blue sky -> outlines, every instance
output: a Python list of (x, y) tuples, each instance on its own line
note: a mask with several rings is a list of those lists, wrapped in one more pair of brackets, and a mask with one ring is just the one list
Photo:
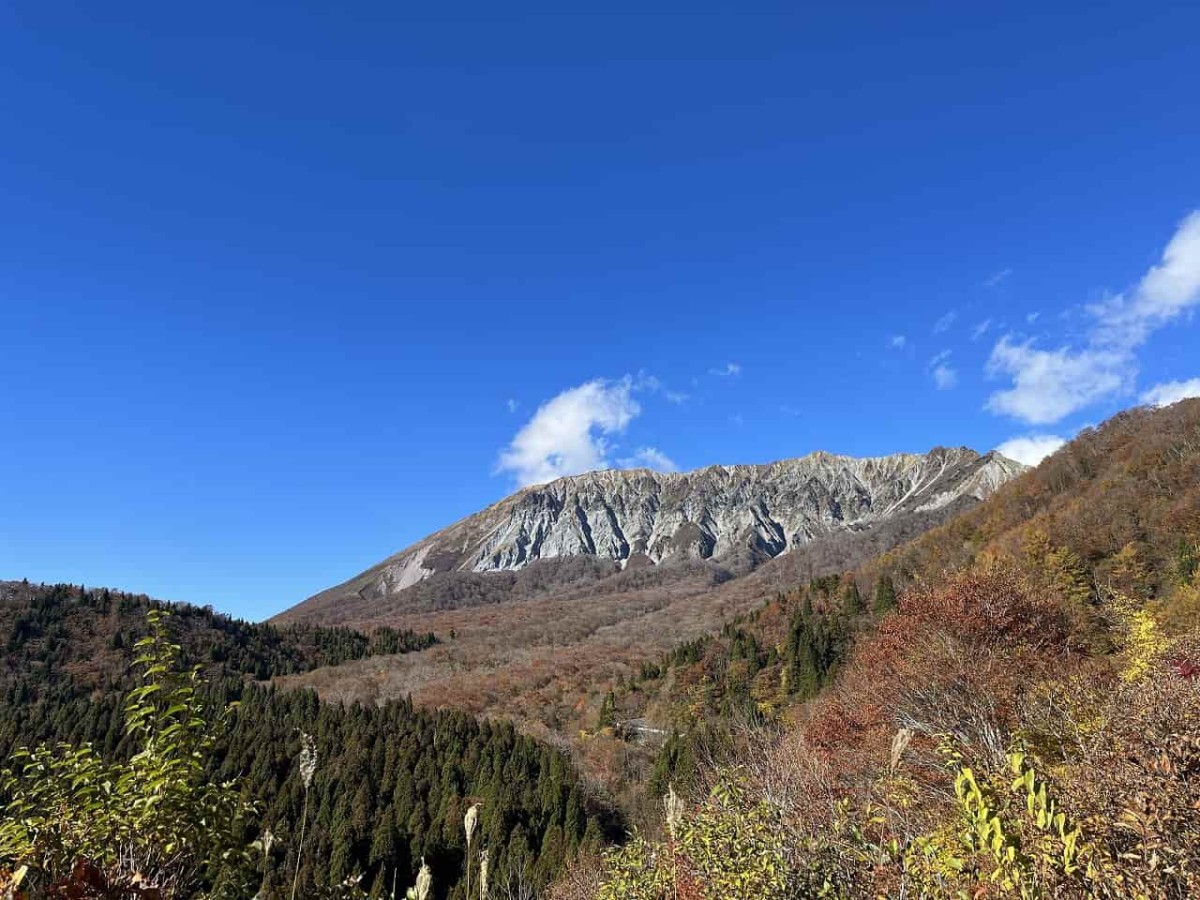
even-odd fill
[(607, 5), (578, 13), (560, 4), (65, 4), (39, 1), (0, 8), (0, 308), (4, 338), (0, 381), (0, 577), (107, 584), (262, 618), (532, 480), (592, 465), (696, 466), (792, 457), (816, 449), (869, 455), (945, 444), (1012, 448), (1029, 458), (1122, 407), (1200, 391), (1200, 341), (1192, 313), (1200, 295), (1200, 130), (1195, 4), (1022, 5), (904, 4)]

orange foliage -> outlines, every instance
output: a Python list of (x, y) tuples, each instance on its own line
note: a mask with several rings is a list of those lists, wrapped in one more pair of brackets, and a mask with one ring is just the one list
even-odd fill
[(951, 576), (937, 586), (914, 589), (903, 597), (898, 610), (884, 619), (874, 635), (860, 643), (838, 686), (815, 702), (805, 733), (813, 748), (835, 760), (843, 776), (879, 767), (897, 728), (904, 727), (928, 736), (948, 734), (998, 755), (1006, 747), (1023, 691), (1050, 671), (1059, 669), (1074, 647), (1068, 620), (1054, 600), (1032, 585), (1014, 566), (995, 563)]

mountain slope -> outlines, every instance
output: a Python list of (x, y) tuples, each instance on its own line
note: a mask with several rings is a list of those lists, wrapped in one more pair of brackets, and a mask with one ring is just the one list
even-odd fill
[[(935, 450), (928, 454), (858, 460), (821, 454), (767, 466), (718, 467), (668, 477), (642, 471), (581, 476), (526, 490), (423, 541), (342, 586), (326, 591), (279, 618), (371, 630), (383, 626), (433, 632), (448, 639), (423, 653), (360, 660), (278, 680), (282, 685), (314, 687), (327, 699), (374, 703), (407, 696), (422, 707), (451, 707), (493, 717), (510, 717), (532, 734), (560, 739), (588, 726), (599, 687), (629, 677), (679, 643), (717, 632), (725, 622), (812, 578), (847, 571), (970, 510), (1024, 467), (1002, 457), (963, 450)], [(520, 561), (514, 570), (471, 571), (481, 546), (537, 531), (525, 513), (540, 511), (543, 529), (571, 533), (562, 511), (584, 510), (590, 524), (610, 509), (632, 554), (622, 560), (588, 553), (551, 558), (542, 540), (538, 559)], [(645, 533), (673, 536), (670, 529), (682, 514), (711, 542), (692, 544), (654, 561), (646, 551), (634, 556), (634, 510), (649, 510)], [(427, 568), (433, 558), (450, 567), (395, 591), (389, 577), (422, 551)], [(763, 532), (787, 535), (772, 559), (764, 549)], [(588, 760), (589, 770), (603, 770), (605, 762)], [(694, 555), (707, 546), (712, 556)]]
[[(715, 833), (734, 833), (741, 822), (763, 815), (778, 835), (796, 835), (759, 857), (799, 862), (792, 874), (800, 884), (823, 884), (839, 896), (989, 895), (1000, 876), (1045, 897), (1200, 897), (1200, 635), (1200, 399), (1158, 409), (1134, 408), (1090, 429), (983, 503), (839, 577), (809, 579), (726, 626), (720, 635), (681, 646), (633, 679), (614, 680), (594, 719), (619, 738), (638, 741), (669, 735), (652, 769), (646, 806), (656, 817), (641, 832), (659, 827), (664, 792), (692, 790)], [(1053, 854), (1020, 856), (1047, 834), (1042, 807), (1049, 795), (1088, 863), (1066, 868)], [(669, 860), (668, 895), (677, 871), (689, 869), (686, 884), (705, 882), (707, 841), (692, 840), (697, 855), (683, 859), (672, 847), (640, 846), (641, 858)], [(960, 828), (977, 814), (980, 795), (1004, 854)], [(744, 794), (732, 805), (705, 804), (703, 792), (723, 779), (714, 762)], [(754, 871), (753, 851), (740, 858), (738, 872)], [(761, 719), (771, 723), (760, 731), (746, 725)], [(928, 858), (954, 862), (925, 869)], [(595, 895), (563, 891), (562, 900)], [(684, 830), (677, 811), (672, 834)]]
[(712, 466), (691, 472), (663, 474), (645, 470), (592, 472), (525, 489), (405, 549), (346, 582), (321, 593), (283, 614), (280, 619), (314, 618), (341, 622), (337, 609), (396, 596), (439, 574), (455, 573), (463, 575), (519, 571), (543, 561), (585, 556), (616, 565), (590, 567), (590, 575), (603, 577), (621, 569), (691, 559), (712, 559), (738, 572), (834, 533), (866, 530), (901, 517), (945, 508), (960, 499), (982, 500), (1025, 467), (996, 453), (981, 455), (966, 448), (937, 448), (925, 454), (904, 454), (862, 459), (820, 452), (766, 465)]
[[(1182, 633), (1200, 621), (1200, 400), (1191, 399), (1163, 409), (1132, 409), (1084, 432), (1032, 470), (975, 507), (885, 552), (848, 567), (841, 577), (806, 579), (793, 568), (790, 588), (782, 579), (778, 596), (709, 639), (682, 643), (648, 670), (654, 677), (617, 698), (616, 718), (649, 720), (650, 725), (682, 732), (693, 726), (701, 707), (709, 720), (761, 709), (764, 697), (778, 710), (808, 699), (818, 686), (833, 675), (855, 631), (869, 634), (876, 614), (891, 609), (897, 597), (935, 588), (996, 561), (1019, 568), (1034, 585), (1068, 601), (1077, 621), (1112, 618), (1113, 613), (1098, 613), (1115, 593), (1147, 605), (1165, 630)], [(1095, 641), (1103, 623), (1090, 625), (1092, 642), (1107, 650), (1109, 641)], [(813, 636), (826, 658), (797, 658), (811, 652)], [(795, 676), (801, 664), (815, 670), (803, 684)], [(871, 700), (879, 699), (872, 683), (867, 692)]]

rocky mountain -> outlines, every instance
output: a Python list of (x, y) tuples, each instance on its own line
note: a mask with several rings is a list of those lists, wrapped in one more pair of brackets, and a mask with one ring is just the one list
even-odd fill
[(855, 458), (821, 452), (765, 465), (712, 466), (686, 473), (659, 473), (644, 469), (598, 471), (529, 487), (406, 548), (349, 581), (321, 593), (282, 616), (292, 618), (335, 607), (342, 601), (361, 602), (393, 597), (441, 573), (511, 573), (543, 561), (585, 556), (611, 565), (611, 572), (692, 559), (712, 560), (742, 571), (832, 534), (867, 531), (883, 523), (945, 508), (959, 501), (980, 501), (1026, 467), (994, 452), (983, 455), (967, 448), (936, 448), (927, 453)]

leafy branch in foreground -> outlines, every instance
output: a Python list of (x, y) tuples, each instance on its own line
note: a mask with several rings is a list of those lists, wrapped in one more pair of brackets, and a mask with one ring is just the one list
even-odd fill
[(147, 616), (152, 633), (136, 644), (140, 685), (129, 693), (125, 707), (125, 733), (139, 749), (125, 762), (108, 763), (89, 744), (17, 750), (0, 773), (0, 870), (28, 868), (21, 886), (35, 895), (83, 897), (244, 897), (253, 893), (252, 847), (240, 838), (254, 811), (231, 783), (210, 783), (205, 776), (205, 759), (212, 748), (214, 732), (198, 697), (199, 669), (183, 670), (179, 645), (170, 641), (165, 610), (151, 610)]

